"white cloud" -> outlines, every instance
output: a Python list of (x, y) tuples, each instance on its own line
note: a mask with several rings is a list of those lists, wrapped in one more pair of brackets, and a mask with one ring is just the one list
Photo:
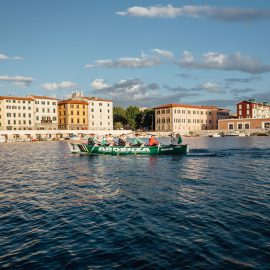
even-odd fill
[(46, 83), (41, 85), (42, 88), (49, 91), (53, 91), (57, 90), (66, 89), (75, 88), (77, 85), (74, 83), (70, 81), (61, 81), (63, 82), (53, 83)]
[(253, 74), (265, 73), (270, 71), (270, 65), (264, 65), (261, 61), (250, 56), (244, 55), (238, 52), (228, 55), (223, 54), (215, 52), (209, 52), (203, 55), (201, 61), (195, 61), (194, 57), (193, 57), (192, 53), (185, 51), (182, 55), (182, 57), (179, 62), (179, 65), (185, 67), (189, 68), (202, 69), (210, 69), (231, 70), (240, 71)]
[(94, 79), (90, 85), (93, 89), (97, 90), (101, 90), (105, 88), (108, 88), (109, 87), (108, 83), (107, 85), (103, 79), (95, 79), (95, 81)]
[(30, 77), (16, 76), (12, 77), (7, 75), (2, 75), (4, 76), (0, 76), (0, 81), (10, 82), (16, 85), (23, 86), (27, 86), (31, 84), (34, 80), (32, 77)]
[(156, 54), (163, 57), (170, 59), (172, 59), (174, 56), (172, 52), (166, 50), (156, 49), (151, 50)]
[(0, 61), (3, 60), (12, 60), (10, 59), (15, 60), (23, 60), (23, 58), (19, 56), (10, 57), (4, 54), (0, 54)]
[(96, 61), (92, 64), (88, 64), (84, 67), (89, 68), (101, 67), (106, 68), (141, 68), (155, 66), (160, 64), (161, 62), (159, 58), (154, 56), (149, 57), (147, 56), (143, 56), (141, 57), (131, 58), (127, 57), (121, 58), (114, 60), (98, 60)]
[(0, 54), (0, 61), (3, 60), (9, 60), (9, 57), (3, 54)]
[(118, 15), (123, 16), (145, 17), (150, 18), (171, 18), (181, 17), (185, 16), (199, 19), (200, 18), (210, 18), (221, 21), (233, 22), (234, 21), (252, 21), (264, 19), (270, 19), (270, 10), (251, 9), (234, 7), (213, 7), (205, 5), (203, 6), (198, 6), (190, 5), (179, 7), (173, 7), (171, 4), (166, 6), (156, 6), (146, 7), (136, 6), (128, 8), (126, 11), (121, 11), (117, 12)]
[(23, 60), (23, 58), (19, 56), (16, 56), (11, 58), (14, 60)]
[(215, 93), (216, 93), (220, 92), (220, 88), (219, 85), (211, 82), (205, 82), (207, 83), (203, 83), (200, 87), (204, 90), (208, 92)]

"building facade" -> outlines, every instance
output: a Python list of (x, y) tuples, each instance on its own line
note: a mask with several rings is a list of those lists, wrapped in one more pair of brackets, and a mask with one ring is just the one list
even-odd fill
[(270, 129), (270, 118), (241, 118), (239, 119), (232, 119), (220, 120), (219, 123), (218, 129), (221, 130), (231, 130), (246, 131), (252, 129)]
[(58, 100), (55, 98), (48, 97), (44, 96), (37, 96), (31, 95), (33, 96), (29, 96), (35, 100), (34, 111), (35, 125), (35, 129), (39, 130), (43, 130), (58, 129)]
[(154, 108), (155, 112), (155, 130), (158, 131), (177, 132), (181, 132), (185, 133), (202, 130), (210, 130), (218, 128), (218, 121), (221, 119), (225, 119), (229, 118), (229, 110), (223, 109), (213, 106), (200, 106), (180, 104), (166, 104)]
[(237, 104), (237, 117), (240, 118), (252, 118), (256, 119), (261, 118), (270, 118), (270, 104), (269, 104), (265, 102), (259, 103), (261, 102), (256, 102), (255, 100), (251, 99), (249, 100), (245, 100), (238, 103)]
[(88, 128), (88, 102), (82, 100), (68, 99), (69, 100), (64, 100), (59, 102), (58, 105), (58, 128), (62, 130), (87, 130)]
[(34, 107), (35, 103), (33, 98), (29, 97), (20, 97), (4, 96), (0, 96), (0, 130), (31, 130), (35, 128)]
[(113, 130), (113, 102), (110, 100), (93, 97), (87, 97), (83, 98), (88, 102), (88, 128), (91, 130)]

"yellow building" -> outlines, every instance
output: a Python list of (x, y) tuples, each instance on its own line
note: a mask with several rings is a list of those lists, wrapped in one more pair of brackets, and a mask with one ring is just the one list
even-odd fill
[(58, 103), (58, 118), (59, 120), (58, 125), (59, 129), (66, 130), (87, 130), (88, 128), (88, 102), (80, 100), (68, 99), (69, 100), (65, 100)]

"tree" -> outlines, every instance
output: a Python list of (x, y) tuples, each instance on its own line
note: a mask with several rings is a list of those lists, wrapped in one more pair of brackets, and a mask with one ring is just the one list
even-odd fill
[(126, 117), (126, 113), (125, 109), (124, 109), (121, 107), (114, 107), (113, 112), (113, 117), (114, 123), (117, 123), (118, 122), (122, 124), (122, 126), (124, 126), (128, 124), (127, 118)]
[(114, 122), (114, 129), (117, 130), (123, 129), (123, 124), (120, 122)]
[(129, 106), (126, 110), (126, 116), (128, 123), (130, 127), (130, 128), (135, 129), (138, 127), (136, 120), (137, 117), (140, 113), (140, 111), (138, 107), (134, 106)]
[(143, 122), (142, 124), (145, 129), (150, 130), (154, 130), (155, 128), (155, 113), (153, 109), (147, 109), (142, 113), (144, 113)]

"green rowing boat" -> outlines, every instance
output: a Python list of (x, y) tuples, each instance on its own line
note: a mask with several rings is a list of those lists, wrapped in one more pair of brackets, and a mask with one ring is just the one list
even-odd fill
[(136, 146), (94, 146), (83, 143), (74, 143), (69, 142), (69, 147), (71, 152), (74, 153), (100, 155), (174, 155), (185, 154), (189, 152), (189, 147), (187, 144), (175, 145), (147, 146), (140, 147)]

